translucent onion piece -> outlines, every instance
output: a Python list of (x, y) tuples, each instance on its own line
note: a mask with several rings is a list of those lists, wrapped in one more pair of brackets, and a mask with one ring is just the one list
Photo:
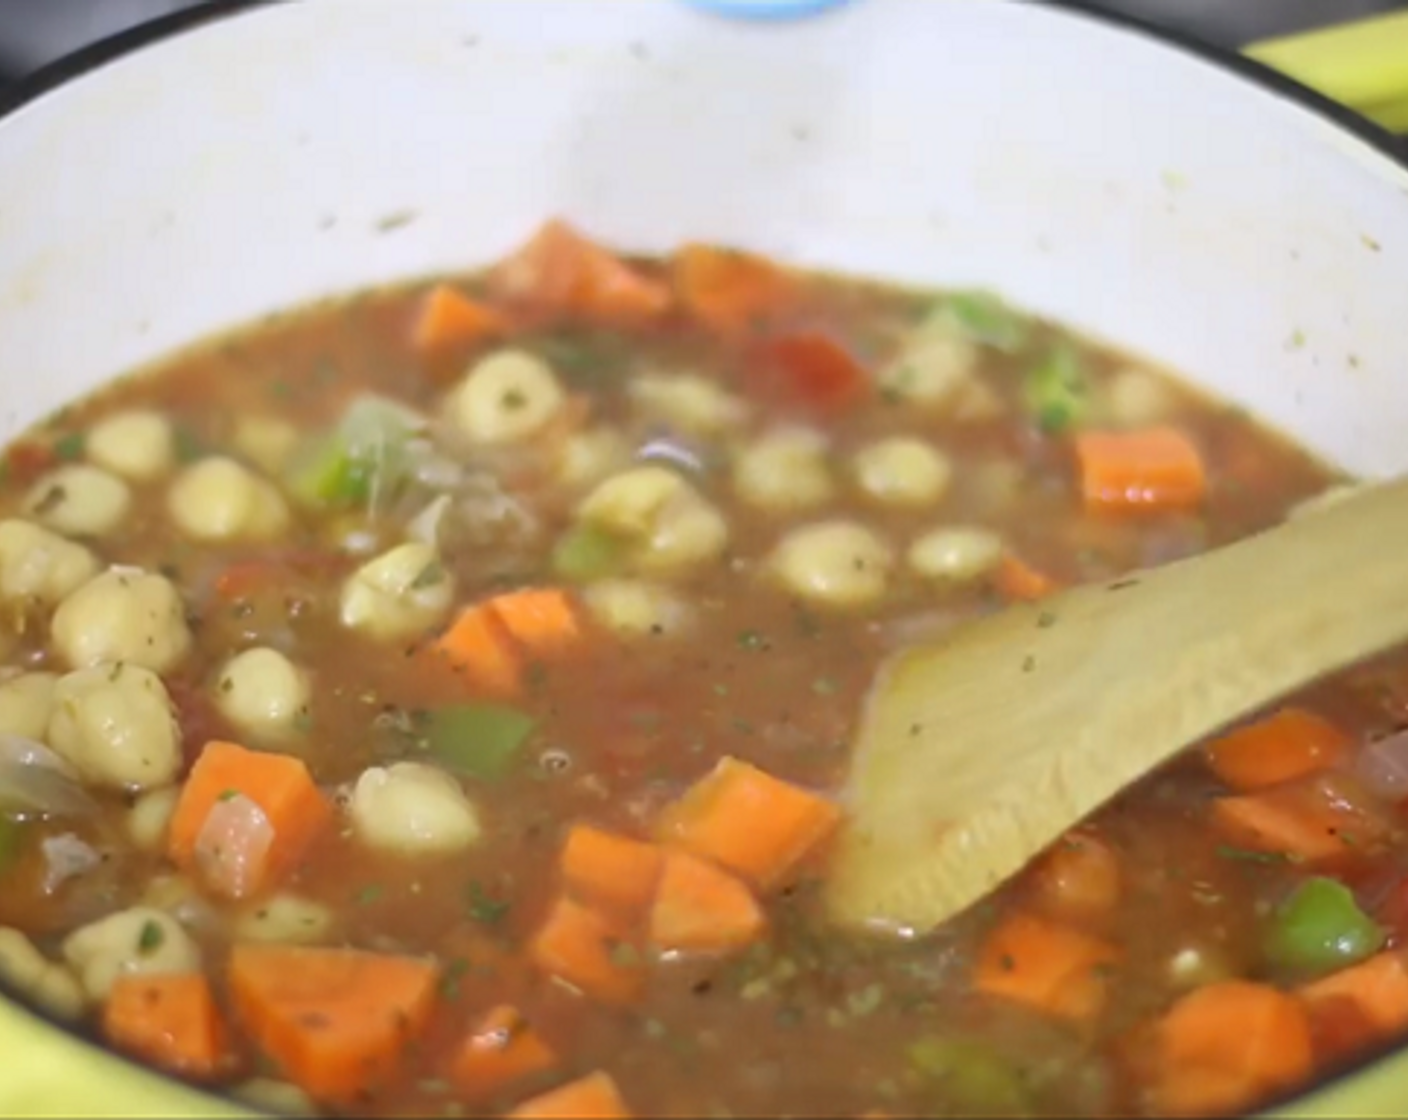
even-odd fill
[(244, 899), (259, 886), (259, 877), (274, 837), (272, 825), (259, 805), (244, 795), (236, 794), (215, 802), (195, 841), (194, 856), (202, 880), (211, 891), (231, 899)]
[(17, 817), (38, 816), (80, 816), (97, 811), (97, 802), (82, 786), (77, 772), (59, 755), (41, 743), (18, 736), (0, 734), (0, 815)]
[(1360, 752), (1354, 767), (1356, 775), (1370, 792), (1391, 801), (1400, 801), (1408, 797), (1408, 731), (1401, 731), (1368, 744)]

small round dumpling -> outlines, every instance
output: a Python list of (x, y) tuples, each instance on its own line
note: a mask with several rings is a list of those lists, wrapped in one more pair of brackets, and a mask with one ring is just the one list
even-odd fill
[(54, 688), (53, 707), (47, 731), (48, 744), (90, 782), (103, 787), (126, 790), (146, 790), (171, 784), (178, 775), (182, 761), (179, 732), (171, 700), (161, 679), (148, 670), (133, 664), (110, 663), (80, 669), (61, 677)]
[(522, 350), (504, 349), (491, 354), (478, 361), (451, 394), (447, 403), (449, 419), (461, 433), (474, 444), (491, 445), (519, 442), (537, 433), (553, 419), (566, 402), (566, 395), (551, 367), (544, 360)]
[(776, 512), (798, 512), (813, 509), (824, 504), (833, 497), (835, 486), (827, 460), (828, 442), (822, 433), (803, 427), (787, 427), (768, 432), (740, 452), (733, 466), (733, 484), (738, 497), (748, 504), (764, 510)]
[(237, 654), (227, 662), (216, 680), (215, 703), (220, 712), (246, 735), (256, 740), (273, 741), (293, 735), (307, 718), (310, 699), (310, 687), (306, 674), (281, 652), (267, 647), (256, 647)]
[(981, 527), (956, 526), (932, 530), (917, 539), (909, 546), (906, 559), (911, 569), (920, 576), (939, 582), (968, 583), (988, 575), (1000, 564), (1005, 552), (1002, 538), (996, 533)]
[(712, 437), (736, 429), (746, 423), (749, 417), (749, 409), (746, 403), (723, 388), (717, 381), (693, 374), (653, 374), (633, 378), (628, 387), (628, 397), (637, 410), (647, 418), (664, 422), (686, 433), (704, 437)]
[(962, 402), (976, 379), (982, 355), (978, 344), (960, 334), (940, 318), (916, 330), (893, 361), (881, 371), (878, 380), (882, 395), (898, 404), (930, 410), (944, 409)]
[(665, 573), (693, 566), (718, 558), (725, 549), (729, 536), (728, 525), (720, 512), (678, 473), (662, 466), (650, 465), (631, 469), (604, 480), (578, 506), (578, 519), (612, 533), (633, 544), (630, 561), (642, 571)]
[(363, 565), (348, 578), (341, 592), (340, 615), (343, 625), (380, 640), (392, 640), (412, 637), (425, 631), (441, 619), (454, 601), (454, 580), (441, 562), (435, 548), (423, 541), (411, 541), (397, 546)]
[(933, 446), (918, 438), (897, 436), (877, 441), (862, 449), (855, 456), (853, 466), (857, 483), (868, 496), (885, 505), (907, 507), (931, 505), (943, 497), (950, 486), (953, 470), (950, 460)]
[(89, 430), (85, 442), (86, 456), (96, 465), (124, 478), (140, 482), (157, 478), (169, 471), (175, 461), (176, 455), (174, 430), (169, 419), (157, 410), (133, 409), (112, 414), (99, 421)]
[(579, 491), (596, 484), (613, 472), (624, 468), (631, 460), (631, 449), (624, 436), (615, 429), (607, 427), (594, 427), (572, 433), (563, 442), (557, 464), (557, 481), (568, 490)]
[(237, 420), (232, 436), (233, 447), (239, 454), (264, 472), (276, 476), (285, 470), (299, 445), (300, 439), (299, 429), (293, 423), (280, 417), (246, 414)]
[(9, 734), (33, 740), (43, 740), (46, 734), (52, 709), (55, 686), (59, 678), (56, 674), (45, 672), (26, 672), (0, 682), (0, 734)]
[(413, 762), (400, 762), (366, 770), (355, 784), (350, 803), (350, 817), (356, 835), (368, 846), (386, 851), (413, 854), (443, 853), (465, 849), (478, 842), (482, 829), (476, 809), (453, 777), (430, 765)]
[(32, 601), (46, 607), (54, 606), (98, 573), (100, 564), (89, 549), (29, 521), (18, 519), (0, 520), (0, 596), (8, 601)]
[(127, 483), (110, 472), (88, 464), (75, 463), (59, 467), (39, 479), (25, 496), (24, 507), (27, 514), (55, 532), (82, 537), (102, 537), (116, 530), (129, 515), (133, 497)]
[(842, 608), (860, 608), (874, 604), (884, 596), (893, 562), (892, 551), (882, 538), (865, 526), (845, 519), (811, 524), (792, 531), (778, 545), (769, 559), (770, 570), (785, 589), (799, 598), (824, 606)]
[(274, 538), (289, 526), (290, 515), (286, 500), (273, 484), (238, 461), (224, 456), (213, 456), (193, 464), (180, 473), (173, 482), (167, 496), (168, 512), (179, 530), (193, 540), (212, 543), (246, 539), (254, 540)]
[(113, 567), (80, 586), (60, 604), (51, 621), (51, 639), (56, 651), (70, 666), (81, 667), (104, 662), (126, 662), (161, 674), (178, 663), (192, 644), (183, 603), (174, 585), (163, 576), (128, 567)]
[(687, 627), (693, 616), (691, 606), (671, 589), (649, 581), (629, 579), (607, 579), (591, 583), (582, 593), (587, 610), (604, 628), (625, 637), (657, 636), (675, 633)]
[(174, 917), (155, 907), (138, 906), (112, 914), (73, 932), (63, 941), (62, 954), (78, 975), (86, 995), (95, 1003), (105, 999), (115, 980), (123, 975), (160, 975), (199, 972), (202, 966), (201, 954), (194, 940)]
[(13, 989), (30, 999), (37, 1007), (58, 1019), (71, 1022), (81, 1016), (85, 1006), (85, 995), (75, 976), (66, 965), (48, 960), (23, 932), (9, 927), (0, 927), (0, 979)]
[(334, 920), (332, 912), (320, 903), (292, 894), (276, 894), (257, 903), (239, 916), (235, 926), (235, 937), (241, 941), (292, 944), (315, 944), (326, 939)]

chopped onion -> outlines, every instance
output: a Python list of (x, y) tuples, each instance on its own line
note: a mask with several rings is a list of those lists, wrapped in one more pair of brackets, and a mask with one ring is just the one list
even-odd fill
[(0, 734), (0, 816), (77, 816), (96, 811), (98, 802), (82, 787), (79, 775), (63, 758), (41, 743), (15, 735)]
[(1408, 731), (1401, 731), (1369, 743), (1360, 752), (1354, 766), (1355, 774), (1370, 792), (1391, 801), (1398, 801), (1408, 798)]
[(73, 833), (45, 837), (40, 845), (45, 861), (45, 871), (42, 890), (51, 895), (70, 879), (80, 876), (102, 863), (102, 857), (97, 850)]
[(212, 891), (229, 898), (238, 899), (248, 896), (257, 886), (256, 876), (263, 865), (274, 836), (272, 825), (259, 805), (241, 793), (216, 801), (195, 840), (194, 855), (203, 880)]
[(677, 437), (667, 435), (649, 439), (636, 451), (635, 458), (642, 462), (658, 462), (673, 466), (690, 475), (701, 476), (706, 473), (706, 463), (702, 454)]

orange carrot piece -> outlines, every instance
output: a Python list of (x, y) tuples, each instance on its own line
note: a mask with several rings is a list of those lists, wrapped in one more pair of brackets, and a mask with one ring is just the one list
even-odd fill
[(491, 307), (467, 296), (447, 283), (435, 286), (424, 298), (412, 332), (413, 345), (423, 354), (432, 355), (452, 349), (468, 347), (502, 334), (506, 328), (504, 317)]
[(866, 370), (849, 350), (829, 335), (818, 331), (800, 331), (771, 338), (759, 348), (756, 355), (756, 368), (749, 376), (750, 390), (756, 383), (758, 395), (766, 399), (828, 413), (840, 413), (854, 406), (867, 394), (873, 382)]
[(479, 1021), (455, 1053), (450, 1068), (450, 1079), (460, 1093), (472, 1098), (482, 1100), (493, 1096), (512, 1084), (554, 1068), (559, 1057), (542, 1039), (515, 1007), (503, 1005), (491, 1010)]
[(596, 1072), (524, 1102), (508, 1114), (509, 1120), (631, 1120), (632, 1116), (612, 1079), (603, 1072)]
[(1122, 895), (1123, 873), (1119, 857), (1108, 844), (1087, 832), (1075, 832), (1061, 839), (1037, 862), (1032, 871), (1032, 885), (1039, 904), (1044, 911), (1057, 918), (1078, 923), (1103, 919), (1114, 911)]
[(580, 620), (572, 599), (567, 592), (557, 588), (531, 588), (500, 594), (487, 604), (506, 632), (532, 656), (545, 658), (562, 654), (580, 641), (582, 633)]
[(1061, 588), (1057, 581), (1013, 554), (1009, 553), (1003, 557), (994, 574), (993, 580), (996, 590), (1005, 598), (1012, 601), (1034, 601), (1053, 594)]
[(1347, 756), (1351, 743), (1347, 735), (1318, 715), (1299, 707), (1289, 707), (1226, 734), (1207, 745), (1205, 753), (1210, 768), (1225, 785), (1238, 792), (1252, 792), (1331, 768)]
[(520, 250), (493, 270), (490, 277), (491, 288), (505, 298), (563, 313), (622, 323), (635, 323), (658, 316), (668, 309), (673, 300), (669, 287), (646, 276), (560, 219), (547, 222)]
[(654, 947), (663, 952), (720, 953), (744, 947), (757, 939), (766, 928), (766, 919), (761, 907), (745, 883), (731, 873), (686, 852), (670, 852), (666, 857), (649, 918), (649, 938)]
[(1105, 972), (1119, 959), (1118, 951), (1112, 945), (1066, 925), (1020, 912), (1009, 915), (989, 934), (980, 951), (972, 983), (979, 991), (1016, 1001), (1056, 1017), (1078, 1021), (1092, 1019), (1102, 1010), (1107, 993)]
[(1207, 483), (1202, 455), (1188, 436), (1174, 428), (1158, 427), (1126, 432), (1080, 432), (1075, 438), (1075, 449), (1080, 468), (1082, 495), (1087, 508), (1093, 510), (1173, 510), (1194, 508), (1203, 500)]
[(1268, 985), (1236, 980), (1211, 984), (1183, 997), (1166, 1013), (1156, 1026), (1157, 1061), (1152, 1096), (1159, 1113), (1178, 1115), (1230, 1115), (1241, 1111), (1274, 1093), (1291, 1088), (1309, 1078), (1313, 1071), (1313, 1050), (1308, 1016), (1297, 999)]
[[(268, 888), (290, 872), (332, 821), (332, 809), (303, 762), (290, 756), (252, 751), (233, 743), (215, 740), (205, 745), (183, 786), (168, 829), (168, 856), (179, 868), (200, 874), (210, 888), (231, 897), (246, 897)], [(272, 833), (263, 849), (217, 853), (213, 861), (200, 848), (201, 834), (214, 810), (237, 795), (247, 798), (261, 811)], [(238, 874), (229, 873), (231, 862), (239, 862)]]
[(257, 1046), (278, 1064), (284, 1075), (317, 1100), (344, 1105), (355, 1103), (397, 1072), (407, 1045), (424, 1029), (433, 1009), (439, 969), (428, 960), (348, 949), (242, 944), (230, 951), (228, 981), (236, 1013)]
[(1212, 802), (1211, 822), (1230, 842), (1249, 849), (1279, 854), (1308, 863), (1322, 862), (1351, 855), (1381, 838), (1381, 826), (1310, 783), (1294, 783), (1252, 793), (1218, 798)]
[(592, 905), (608, 907), (631, 915), (644, 915), (654, 897), (664, 861), (664, 852), (659, 846), (624, 837), (585, 825), (574, 825), (569, 832), (561, 854), (561, 870), (567, 890), (579, 900)]
[(1349, 1000), (1369, 1023), (1384, 1037), (1396, 1035), (1408, 1029), (1408, 963), (1400, 952), (1391, 951), (1379, 954), (1357, 964), (1305, 985), (1299, 989), (1299, 995), (1313, 1011), (1317, 1006), (1339, 999)]
[(718, 863), (763, 893), (776, 887), (835, 830), (841, 819), (840, 809), (830, 800), (770, 775), (748, 763), (732, 757), (725, 757), (678, 800), (666, 808), (657, 822), (656, 835), (664, 843)]
[(672, 271), (675, 286), (682, 302), (696, 320), (721, 333), (733, 333), (756, 327), (793, 306), (797, 294), (794, 281), (785, 271), (764, 258), (734, 250), (696, 243), (685, 245), (675, 254)]
[(208, 979), (200, 972), (163, 975), (120, 974), (112, 985), (103, 1008), (102, 1023), (104, 1036), (117, 1049), (173, 1073), (193, 1077), (211, 1077), (220, 1070), (227, 1056), (227, 1034)]
[(566, 897), (560, 897), (553, 905), (529, 946), (529, 956), (539, 968), (602, 1003), (621, 1005), (634, 1002), (643, 992), (645, 976), (639, 954), (619, 925), (603, 914)]
[(525, 667), (522, 656), (512, 642), (492, 602), (473, 604), (461, 611), (448, 628), (441, 634), (432, 647), (447, 663), (471, 683), (496, 696), (513, 697), (522, 693)]

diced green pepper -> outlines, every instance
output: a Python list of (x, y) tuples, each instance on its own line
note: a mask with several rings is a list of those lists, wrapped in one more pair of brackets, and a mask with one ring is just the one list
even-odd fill
[(943, 312), (970, 338), (1007, 353), (1014, 353), (1022, 349), (1030, 335), (1030, 324), (1028, 318), (1010, 306), (1000, 296), (984, 291), (953, 292), (943, 303)]
[(1383, 946), (1386, 932), (1359, 908), (1351, 891), (1341, 883), (1327, 877), (1315, 877), (1302, 882), (1274, 912), (1266, 936), (1264, 950), (1268, 961), (1276, 967), (1302, 975), (1319, 975), (1340, 969), (1369, 957)]
[(296, 456), (285, 480), (293, 496), (304, 504), (323, 509), (346, 509), (366, 505), (380, 491), (390, 491), (404, 481), (409, 469), (408, 444), (424, 423), (418, 415), (397, 402), (371, 395), (355, 398), (333, 431), (312, 441)]
[(969, 1116), (995, 1116), (1018, 1117), (1029, 1115), (1032, 1107), (1029, 1093), (1017, 1070), (999, 1054), (981, 1042), (952, 1038), (926, 1037), (908, 1046), (907, 1055), (911, 1068), (943, 1095), (944, 1112)]
[(619, 569), (626, 545), (618, 537), (596, 526), (580, 525), (571, 529), (559, 539), (553, 553), (552, 568), (562, 578), (576, 582), (588, 582), (608, 576)]
[(1090, 402), (1090, 380), (1088, 371), (1079, 352), (1068, 344), (1058, 344), (1037, 364), (1027, 371), (1023, 388), (1024, 400), (1028, 411), (1041, 429), (1050, 433), (1062, 432), (1079, 425), (1088, 414)]
[(429, 715), (425, 735), (428, 752), (450, 769), (464, 775), (485, 780), (497, 780), (508, 773), (525, 743), (536, 727), (536, 721), (524, 713), (509, 706), (485, 703), (474, 703), (440, 708)]
[(340, 437), (333, 435), (318, 439), (308, 445), (297, 455), (287, 478), (288, 487), (295, 498), (307, 505), (331, 509), (345, 509), (365, 503), (370, 498), (373, 476), (369, 464), (353, 460)]

